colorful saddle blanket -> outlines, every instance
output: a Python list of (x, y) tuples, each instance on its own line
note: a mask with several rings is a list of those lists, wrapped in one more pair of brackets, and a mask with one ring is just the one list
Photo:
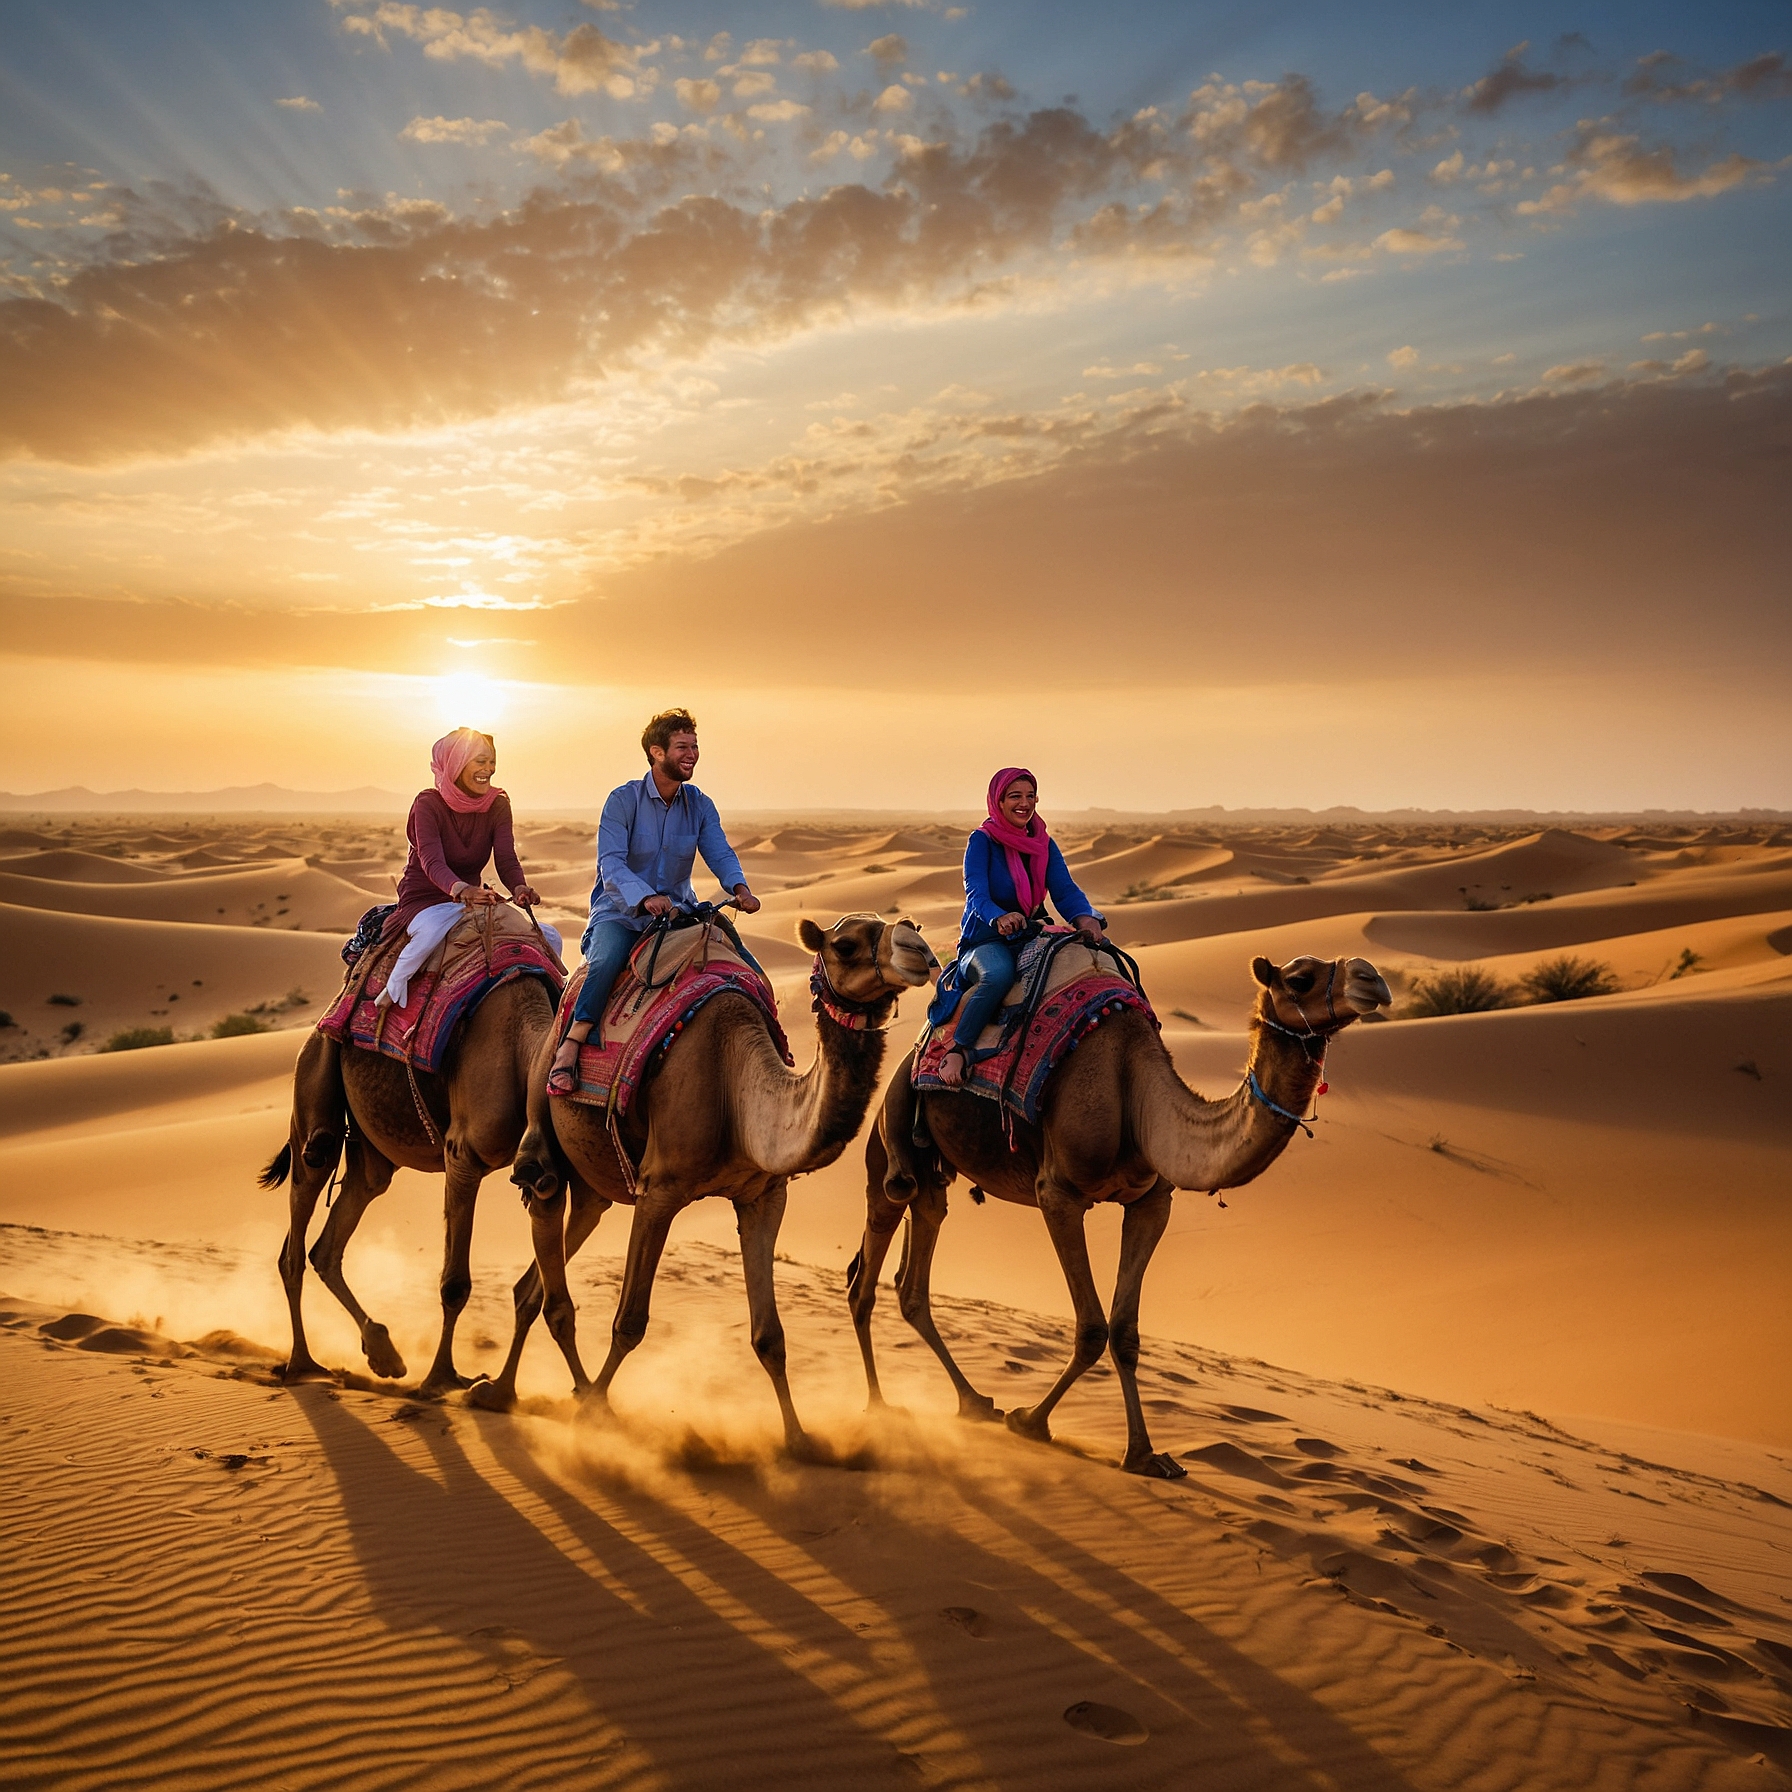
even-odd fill
[[(793, 1062), (769, 982), (737, 953), (722, 930), (708, 923), (659, 935), (658, 953), (654, 952), (655, 935), (647, 934), (618, 978), (599, 1028), (580, 1051), (576, 1090), (564, 1099), (607, 1108), (618, 1119), (626, 1114), (648, 1071), (700, 1009), (716, 996), (729, 991), (747, 996), (765, 1017), (773, 1040), (787, 1065)], [(557, 1032), (564, 1035), (586, 975), (583, 965), (574, 972), (562, 998)]]
[[(1021, 950), (1015, 983), (995, 1021), (979, 1036), (978, 1049), (990, 1053), (972, 1064), (962, 1090), (997, 1102), (1018, 1118), (1037, 1124), (1044, 1092), (1053, 1070), (1105, 1019), (1124, 1010), (1137, 1010), (1158, 1023), (1148, 1000), (1108, 953), (1064, 941), (1065, 933), (1051, 929)], [(953, 1014), (929, 1022), (916, 1049), (911, 1076), (913, 1088), (924, 1091), (943, 1091), (938, 1068), (951, 1045)], [(1026, 1025), (1014, 1024), (1014, 1009), (1027, 1001), (1041, 973), (1044, 988)], [(1041, 970), (1039, 960), (1049, 951), (1050, 963)]]
[(405, 942), (403, 936), (370, 948), (349, 972), (338, 998), (318, 1023), (318, 1030), (338, 1041), (405, 1061), (420, 1070), (439, 1071), (456, 1026), (496, 988), (519, 977), (539, 977), (558, 998), (566, 975), (549, 947), (522, 912), (505, 905), (468, 913), (447, 936), (437, 954), (410, 981), (405, 1004), (381, 1006), (377, 1000)]

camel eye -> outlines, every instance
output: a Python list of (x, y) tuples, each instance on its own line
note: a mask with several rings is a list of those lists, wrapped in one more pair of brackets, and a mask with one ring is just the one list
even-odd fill
[(1288, 987), (1298, 995), (1303, 995), (1312, 989), (1315, 980), (1312, 973), (1302, 972), (1294, 975), (1286, 979)]
[(837, 943), (836, 950), (839, 956), (843, 958), (850, 958), (856, 955), (857, 949), (857, 942), (849, 940), (844, 940)]

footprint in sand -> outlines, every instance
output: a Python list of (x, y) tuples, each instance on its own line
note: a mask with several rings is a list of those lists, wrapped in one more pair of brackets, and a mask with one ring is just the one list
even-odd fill
[(1072, 1728), (1103, 1741), (1123, 1746), (1136, 1746), (1148, 1740), (1150, 1732), (1136, 1717), (1120, 1708), (1092, 1701), (1079, 1701), (1064, 1712), (1064, 1719)]
[(990, 1635), (992, 1626), (988, 1617), (976, 1609), (966, 1606), (953, 1606), (942, 1609), (941, 1616), (973, 1638), (984, 1639)]

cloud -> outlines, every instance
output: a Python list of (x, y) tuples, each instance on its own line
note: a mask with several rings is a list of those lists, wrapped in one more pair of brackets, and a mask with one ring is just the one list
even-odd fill
[(1399, 227), (1381, 233), (1373, 241), (1373, 248), (1394, 255), (1419, 256), (1461, 250), (1464, 246), (1460, 239), (1448, 233), (1448, 229), (1434, 230)]
[(1548, 384), (1565, 386), (1585, 384), (1605, 378), (1606, 364), (1598, 359), (1577, 362), (1556, 365), (1545, 369), (1542, 378)]
[(838, 71), (839, 65), (837, 59), (829, 52), (822, 50), (799, 53), (792, 60), (792, 66), (803, 71), (819, 74)]
[(705, 79), (679, 78), (674, 82), (674, 89), (679, 103), (690, 111), (705, 114), (714, 110), (721, 100), (721, 88), (715, 80)]
[(876, 111), (888, 114), (907, 111), (913, 106), (912, 96), (906, 87), (892, 83), (880, 92), (873, 104)]
[(1513, 210), (1525, 216), (1571, 213), (1585, 197), (1619, 205), (1680, 202), (1722, 194), (1765, 172), (1762, 163), (1736, 152), (1696, 173), (1681, 173), (1674, 148), (1665, 144), (1646, 150), (1637, 136), (1618, 134), (1595, 124), (1584, 124), (1568, 157), (1572, 177), (1551, 187), (1536, 200), (1518, 202)]
[(510, 129), (503, 121), (494, 119), (478, 120), (468, 117), (449, 119), (439, 115), (431, 118), (413, 117), (399, 134), (402, 140), (428, 144), (484, 145), (492, 137)]
[(514, 62), (534, 74), (552, 77), (557, 91), (567, 96), (602, 91), (618, 99), (635, 94), (639, 54), (588, 23), (577, 24), (562, 37), (542, 27), (508, 25), (484, 7), (465, 15), (447, 9), (383, 0), (370, 11), (344, 11), (359, 0), (330, 0), (341, 13), (343, 30), (388, 46), (388, 34), (422, 44), (426, 56), (440, 61), (475, 60), (495, 69)]
[(1643, 97), (1662, 102), (1695, 101), (1717, 106), (1730, 99), (1765, 100), (1792, 97), (1792, 67), (1782, 51), (1760, 54), (1727, 70), (1702, 76), (1685, 71), (1686, 65), (1669, 52), (1659, 51), (1640, 59), (1622, 87), (1626, 96)]
[(1465, 90), (1462, 96), (1470, 112), (1485, 115), (1495, 113), (1520, 94), (1556, 91), (1574, 85), (1570, 78), (1547, 70), (1533, 70), (1524, 63), (1524, 56), (1529, 47), (1528, 43), (1521, 43), (1506, 53), (1490, 72)]
[(787, 99), (783, 99), (775, 102), (758, 104), (749, 108), (749, 116), (763, 122), (787, 122), (810, 112), (809, 106)]
[(1409, 345), (1395, 348), (1387, 354), (1386, 359), (1389, 365), (1397, 369), (1405, 369), (1416, 365), (1420, 358), (1420, 351), (1415, 347)]
[(899, 66), (909, 58), (909, 42), (898, 33), (889, 33), (874, 40), (866, 46), (865, 53), (873, 58), (881, 69), (888, 70)]
[(277, 98), (275, 104), (281, 108), (298, 112), (315, 113), (323, 111), (321, 104), (303, 95)]

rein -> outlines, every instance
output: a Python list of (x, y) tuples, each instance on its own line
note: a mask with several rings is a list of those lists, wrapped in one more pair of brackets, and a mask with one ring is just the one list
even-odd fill
[(1304, 1117), (1276, 1103), (1264, 1091), (1253, 1070), (1247, 1069), (1247, 1086), (1252, 1097), (1269, 1112), (1299, 1128), (1311, 1139), (1315, 1136), (1310, 1123), (1317, 1120), (1316, 1099), (1327, 1092), (1329, 1086), (1323, 1079), (1324, 1061), (1329, 1038), (1351, 1020), (1351, 1016), (1338, 1017), (1335, 1006), (1334, 991), (1342, 961), (1334, 964), (1325, 988), (1326, 1020), (1317, 1025), (1309, 1015), (1300, 997), (1289, 990), (1284, 991), (1305, 1026), (1305, 1032), (1291, 1028), (1265, 1014), (1254, 1016), (1256, 1024), (1298, 1042), (1312, 1067), (1322, 1076), (1313, 1094), (1315, 1112)]

